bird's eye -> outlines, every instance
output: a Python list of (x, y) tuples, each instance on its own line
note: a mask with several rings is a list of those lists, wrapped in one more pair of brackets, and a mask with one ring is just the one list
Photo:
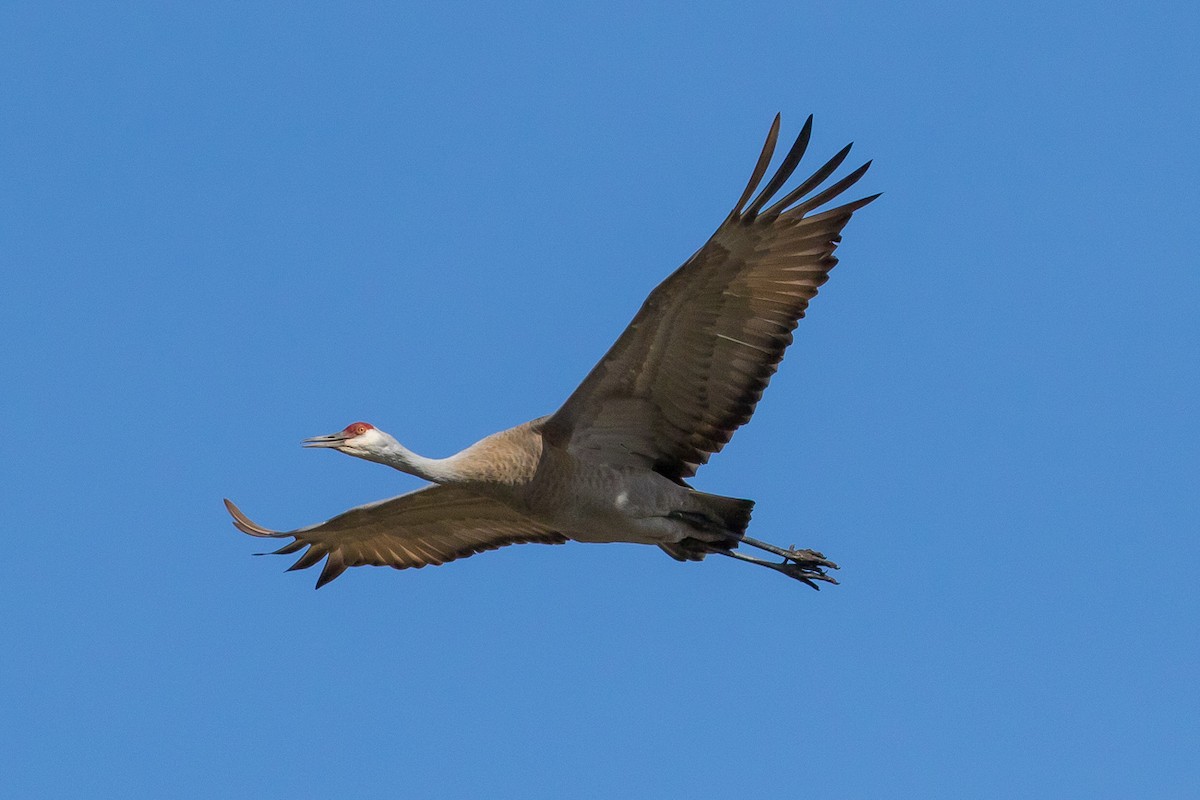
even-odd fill
[(365, 426), (360, 425), (355, 427), (355, 435), (362, 435), (366, 430)]

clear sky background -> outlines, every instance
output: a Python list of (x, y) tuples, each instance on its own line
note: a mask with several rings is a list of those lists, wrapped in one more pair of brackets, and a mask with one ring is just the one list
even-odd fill
[[(6, 3), (0, 17), (0, 355), (4, 427), (0, 604), (0, 795), (7, 797), (1195, 797), (1200, 780), (1198, 453), (1200, 17), (1193, 4), (958, 3), (514, 4), (69, 4)], [(754, 420), (697, 478), (700, 489), (757, 499), (753, 535), (822, 550), (842, 565), (842, 585), (821, 592), (729, 559), (681, 565), (642, 545), (520, 546), (423, 571), (356, 568), (323, 590), (232, 528), (220, 502), (229, 495), (260, 523), (290, 528), (417, 487), (417, 479), (333, 453), (302, 451), (298, 441), (365, 418), (427, 455), (446, 455), (490, 432), (554, 410), (630, 319), (647, 292), (705, 240), (736, 200), (777, 110), (787, 139), (816, 114), (810, 167), (854, 139), (850, 166), (875, 158), (861, 193), (886, 192), (847, 227), (840, 265), (815, 302)]]

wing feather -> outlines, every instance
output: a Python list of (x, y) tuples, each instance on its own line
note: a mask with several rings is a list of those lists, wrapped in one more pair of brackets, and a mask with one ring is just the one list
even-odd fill
[(763, 191), (750, 200), (769, 168), (779, 131), (777, 115), (749, 182), (733, 210), (706, 244), (652, 292), (626, 330), (542, 430), (549, 441), (574, 453), (620, 465), (647, 467), (681, 483), (727, 443), (737, 428), (748, 421), (792, 338), (792, 332), (837, 261), (833, 254), (852, 213), (878, 197), (874, 195), (807, 216), (855, 184), (868, 170), (870, 161), (805, 201), (847, 159), (849, 144), (773, 205), (768, 205), (794, 172), (806, 150), (811, 134), (811, 116)]
[(783, 185), (792, 174), (800, 162), (807, 148), (811, 135), (813, 117), (811, 114), (806, 121), (794, 144), (785, 157), (779, 168), (768, 184), (745, 212), (745, 216), (752, 219), (758, 214), (762, 207)]
[(773, 155), (781, 123), (781, 114), (776, 114), (766, 140), (750, 179), (744, 191), (731, 214), (731, 218), (741, 213), (742, 208), (749, 199), (765, 174)]
[(288, 571), (306, 569), (326, 559), (317, 583), (317, 589), (336, 578), (350, 567), (368, 565), (389, 566), (400, 570), (441, 564), (511, 544), (528, 543), (561, 544), (567, 538), (515, 512), (497, 501), (454, 486), (433, 485), (401, 496), (354, 508), (319, 524), (291, 531), (275, 531), (255, 524), (229, 500), (224, 501), (236, 528), (249, 535), (266, 538), (294, 538), (271, 554), (291, 554), (307, 548)]

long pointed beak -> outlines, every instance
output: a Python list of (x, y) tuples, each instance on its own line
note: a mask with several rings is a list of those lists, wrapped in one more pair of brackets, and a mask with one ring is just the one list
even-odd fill
[(302, 441), (302, 446), (306, 448), (335, 448), (340, 446), (346, 442), (349, 437), (343, 432), (333, 434), (308, 438)]

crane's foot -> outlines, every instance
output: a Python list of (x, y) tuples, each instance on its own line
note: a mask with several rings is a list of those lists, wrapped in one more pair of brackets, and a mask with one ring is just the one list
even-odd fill
[(829, 575), (821, 567), (812, 567), (792, 562), (785, 562), (777, 569), (784, 574), (805, 583), (815, 590), (821, 588), (813, 581), (821, 581), (836, 585), (839, 583), (835, 578)]
[(826, 559), (823, 553), (809, 549), (797, 549), (793, 545), (782, 553), (785, 562), (789, 562), (812, 569), (826, 568), (831, 569), (839, 569), (837, 564)]
[(773, 548), (785, 557), (783, 562), (777, 562), (764, 560), (733, 550), (716, 549), (712, 551), (742, 561), (772, 569), (808, 585), (815, 590), (819, 590), (818, 581), (837, 585), (837, 580), (825, 572), (825, 568), (838, 569), (837, 565), (825, 559), (821, 553), (809, 550)]
[(820, 568), (838, 569), (838, 565), (825, 559), (824, 554), (814, 550), (806, 549), (796, 549), (794, 545), (789, 548), (784, 548), (746, 536), (742, 536), (739, 542), (757, 548), (781, 557), (787, 562)]

